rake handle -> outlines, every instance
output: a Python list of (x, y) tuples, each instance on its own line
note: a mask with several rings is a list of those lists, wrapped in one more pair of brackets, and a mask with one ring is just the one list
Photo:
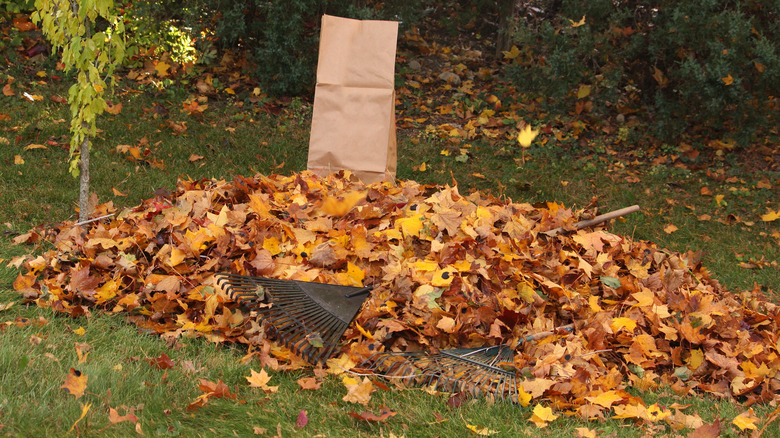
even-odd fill
[(374, 287), (368, 286), (347, 294), (345, 294), (345, 298), (350, 298), (369, 293), (373, 288)]
[[(612, 211), (595, 217), (591, 219), (578, 222), (574, 225), (574, 229), (578, 230), (605, 222), (640, 210), (638, 205), (631, 206)], [(563, 227), (544, 232), (546, 233), (544, 234), (553, 235), (566, 231)]]

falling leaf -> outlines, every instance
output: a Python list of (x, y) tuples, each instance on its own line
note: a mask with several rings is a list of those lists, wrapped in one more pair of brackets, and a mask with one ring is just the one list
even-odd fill
[(525, 148), (530, 147), (531, 143), (535, 139), (539, 132), (539, 130), (533, 130), (530, 125), (526, 125), (519, 133), (517, 139), (520, 145)]
[(66, 377), (63, 384), (60, 387), (66, 390), (70, 394), (74, 396), (78, 399), (83, 395), (86, 389), (87, 382), (88, 376), (73, 368), (71, 368), (69, 373)]
[(474, 425), (468, 424), (465, 426), (475, 434), (479, 436), (491, 436), (498, 433), (498, 431), (489, 429), (486, 427), (482, 427)]
[(250, 387), (259, 388), (266, 392), (271, 393), (278, 392), (279, 386), (271, 386), (267, 385), (271, 378), (263, 368), (259, 373), (250, 368), (251, 375), (244, 378), (250, 383)]
[(504, 59), (514, 59), (518, 57), (520, 53), (520, 50), (516, 47), (518, 46), (513, 45), (511, 49), (508, 51), (502, 51)]
[(586, 17), (584, 14), (581, 19), (577, 22), (572, 21), (574, 20), (569, 19), (572, 28), (576, 28), (581, 26), (585, 24), (586, 22)]
[(544, 428), (551, 422), (558, 418), (558, 416), (553, 414), (551, 408), (547, 407), (537, 404), (533, 410), (533, 414), (530, 419), (538, 428)]
[(578, 90), (577, 95), (577, 99), (582, 99), (590, 95), (591, 91), (591, 86), (589, 85), (581, 85)]

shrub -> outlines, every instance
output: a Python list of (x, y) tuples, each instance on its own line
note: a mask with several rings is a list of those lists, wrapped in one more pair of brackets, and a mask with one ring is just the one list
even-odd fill
[[(633, 110), (650, 107), (659, 137), (669, 141), (684, 132), (705, 131), (715, 137), (731, 132), (744, 144), (757, 129), (775, 126), (777, 122), (776, 110), (769, 101), (780, 96), (780, 53), (775, 42), (780, 38), (780, 3), (770, 0), (727, 1), (723, 0), (648, 0), (628, 1), (594, 0), (587, 2), (561, 0), (534, 3), (537, 13), (533, 15), (528, 11), (521, 17), (515, 39), (517, 45), (524, 48), (523, 59), (507, 67), (507, 75), (524, 91), (541, 91), (557, 103), (571, 105), (573, 91), (580, 83), (598, 86), (599, 93), (592, 96), (598, 108), (627, 104), (621, 94), (624, 90), (639, 90)], [(584, 25), (576, 26), (582, 15), (586, 17)]]

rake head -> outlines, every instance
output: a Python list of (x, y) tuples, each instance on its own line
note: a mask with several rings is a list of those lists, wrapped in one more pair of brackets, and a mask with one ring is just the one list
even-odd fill
[(514, 372), (497, 367), (500, 362), (513, 362), (513, 350), (507, 346), (498, 344), (498, 346), (467, 349), (442, 350), (434, 354), (420, 351), (406, 352), (384, 352), (373, 355), (367, 361), (373, 364), (368, 368), (373, 372), (390, 377), (399, 378), (409, 383), (415, 383), (450, 392), (467, 392), (476, 396), (492, 394), (502, 399), (508, 399), (516, 402), (518, 398), (517, 383)]
[(350, 323), (354, 318), (365, 300), (365, 295), (372, 289), (292, 280), (283, 280), (233, 274), (220, 273), (216, 275), (218, 285), (223, 288), (234, 301), (251, 310), (258, 310), (263, 320), (269, 323), (279, 340), (292, 350), (311, 363), (321, 362), (330, 356)]

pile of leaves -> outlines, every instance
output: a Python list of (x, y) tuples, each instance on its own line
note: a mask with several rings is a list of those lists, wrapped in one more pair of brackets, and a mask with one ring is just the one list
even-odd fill
[[(132, 321), (169, 339), (199, 334), (213, 341), (246, 343), (266, 367), (288, 370), (305, 364), (266, 334), (264, 326), (215, 287), (213, 273), (224, 272), (356, 286), (371, 285), (375, 288), (343, 338), (337, 357), (342, 367), (354, 366), (378, 351), (424, 351), (503, 344), (515, 347), (513, 363), (504, 364), (521, 375), (520, 403), (545, 401), (557, 409), (574, 412), (585, 418), (618, 417), (673, 421), (680, 427), (700, 425), (702, 419), (646, 404), (626, 388), (653, 389), (665, 384), (683, 395), (695, 390), (754, 403), (772, 401), (780, 389), (780, 357), (777, 344), (780, 309), (754, 290), (732, 295), (710, 276), (695, 254), (679, 254), (598, 229), (575, 229), (573, 224), (596, 214), (594, 210), (574, 211), (555, 203), (534, 205), (498, 199), (476, 192), (464, 197), (455, 186), (425, 186), (412, 181), (364, 185), (345, 172), (321, 178), (306, 172), (289, 176), (238, 177), (234, 180), (181, 181), (173, 194), (163, 190), (134, 208), (118, 211), (110, 204), (102, 204), (97, 215), (115, 215), (83, 224), (66, 223), (20, 235), (16, 241), (54, 246), (40, 255), (15, 260), (22, 269), (13, 286), (29, 300), (72, 315), (88, 314), (95, 309), (128, 315)], [(552, 335), (532, 342), (519, 342), (523, 337), (548, 330)], [(574, 332), (554, 330), (573, 323)]]

